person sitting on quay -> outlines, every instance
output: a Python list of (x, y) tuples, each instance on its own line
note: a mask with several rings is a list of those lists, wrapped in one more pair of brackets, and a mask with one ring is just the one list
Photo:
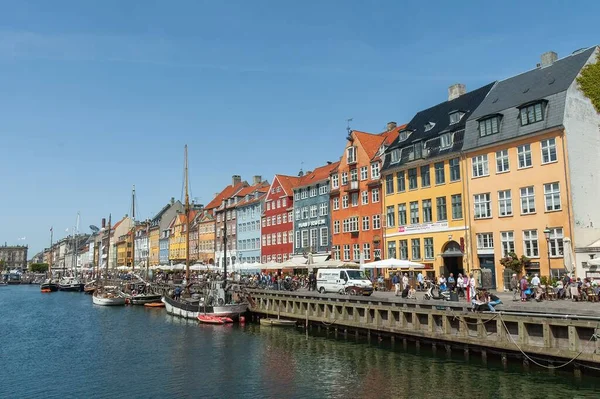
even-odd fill
[(410, 286), (408, 293), (407, 299), (417, 299), (416, 296), (416, 291), (414, 287), (412, 286)]
[(486, 291), (486, 296), (488, 308), (489, 308), (490, 312), (496, 312), (495, 307), (496, 305), (501, 304), (502, 304), (502, 302), (499, 297), (492, 293), (487, 293)]

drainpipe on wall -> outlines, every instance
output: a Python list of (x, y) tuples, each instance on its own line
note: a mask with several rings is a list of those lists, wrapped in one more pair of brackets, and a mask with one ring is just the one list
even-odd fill
[(463, 168), (463, 192), (466, 198), (463, 202), (465, 205), (465, 233), (466, 243), (465, 247), (468, 248), (467, 263), (467, 276), (471, 273), (472, 269), (471, 266), (474, 262), (473, 257), (472, 238), (471, 236), (472, 232), (470, 228), (471, 214), (471, 208), (469, 191), (468, 170), (467, 163), (467, 159), (464, 151), (461, 151), (462, 164), (466, 167)]
[[(567, 155), (565, 139), (566, 134), (564, 126), (562, 132), (561, 141), (563, 156), (563, 167), (565, 180), (567, 200), (567, 207), (569, 226), (569, 234), (571, 241), (572, 245), (571, 246), (572, 254), (575, 258), (575, 245), (572, 214), (572, 204), (570, 190), (570, 177), (569, 172), (567, 168)], [(573, 259), (574, 268), (573, 273), (576, 278), (577, 266), (576, 259)]]

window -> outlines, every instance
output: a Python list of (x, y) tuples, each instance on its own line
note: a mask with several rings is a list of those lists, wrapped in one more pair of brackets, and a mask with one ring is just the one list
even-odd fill
[(370, 217), (368, 216), (363, 216), (362, 219), (362, 230), (364, 231), (368, 231), (370, 228)]
[[(317, 196), (318, 191), (316, 186), (312, 186), (314, 187), (310, 187), (310, 197), (314, 197)], [(279, 202), (278, 205), (279, 207)]]
[(382, 228), (381, 227), (381, 219), (380, 221), (381, 215), (377, 214), (375, 215), (373, 215), (372, 220), (373, 224), (373, 228), (374, 230)]
[(302, 248), (308, 248), (309, 244), (309, 234), (308, 230), (302, 230), (301, 233), (302, 244)]
[(433, 239), (434, 238), (430, 237), (428, 238), (424, 238), (424, 255), (425, 259), (434, 259), (434, 252)]
[(338, 210), (339, 208), (339, 197), (335, 197), (333, 200), (333, 210)]
[[(322, 185), (320, 186), (319, 187), (319, 195), (324, 195), (328, 193), (328, 186), (326, 185)], [(283, 204), (285, 207), (285, 197), (284, 200), (284, 204)]]
[(477, 236), (477, 249), (480, 250), (487, 250), (492, 249), (493, 251), (493, 234), (491, 233), (479, 233), (475, 236)]
[(348, 231), (351, 232), (357, 232), (359, 231), (358, 220), (358, 216), (353, 216), (355, 217), (351, 217), (348, 219)]
[(374, 203), (378, 203), (379, 201), (379, 188), (375, 188), (373, 189), (372, 190), (372, 202)]
[(410, 202), (410, 220), (411, 224), (418, 224), (419, 222), (419, 208), (418, 201), (413, 201), (415, 202)]
[(411, 243), (412, 259), (415, 260), (421, 259), (420, 242), (420, 238), (415, 238), (417, 239), (411, 239)]
[(472, 171), (473, 177), (478, 177), (485, 176), (489, 175), (488, 161), (487, 154), (478, 156), (472, 158)]
[(421, 187), (429, 187), (430, 185), (430, 169), (429, 165), (425, 165), (420, 167), (421, 181)]
[(351, 146), (353, 147), (347, 147), (347, 163), (350, 164), (355, 163), (356, 161), (356, 147)]
[(335, 220), (333, 225), (334, 229), (334, 234), (339, 234), (340, 232), (340, 222), (339, 220)]
[(524, 246), (524, 250), (525, 256), (530, 258), (539, 257), (538, 239), (537, 230), (524, 230), (523, 233)]
[(353, 260), (358, 261), (360, 260), (360, 244), (353, 244)]
[[(266, 206), (268, 212), (271, 208), (271, 203), (269, 202), (267, 202)], [(299, 193), (295, 194), (299, 197), (296, 199), (301, 199), (299, 198), (300, 194)]]
[(408, 244), (407, 240), (399, 240), (399, 254), (400, 258), (398, 259), (407, 260), (408, 258)]
[(317, 205), (311, 205), (310, 208), (310, 218), (314, 218), (318, 216), (318, 209)]
[(308, 198), (308, 189), (300, 189), (301, 197), (301, 199), (305, 199)]
[(277, 244), (281, 244), (281, 233), (277, 233)]
[(394, 227), (395, 225), (395, 208), (392, 204), (392, 206), (388, 206), (386, 209), (386, 227)]
[(277, 225), (281, 224), (281, 215), (277, 215)]
[(348, 208), (349, 204), (348, 197), (349, 196), (346, 195), (342, 196), (342, 208), (344, 209)]
[(271, 226), (271, 218), (269, 217), (266, 218), (267, 226)]
[(400, 150), (398, 149), (394, 149), (396, 150), (391, 151), (391, 163), (395, 163), (399, 162), (400, 158)]
[(554, 138), (550, 139), (544, 140), (541, 141), (542, 163), (543, 164), (549, 163), (557, 161), (556, 142)]
[(370, 243), (363, 243), (363, 255), (365, 260), (370, 260), (371, 258), (371, 254)]
[(512, 209), (512, 203), (511, 190), (503, 190), (498, 192), (498, 199), (499, 215), (500, 217), (505, 216), (510, 216), (513, 214)]
[(448, 148), (452, 146), (452, 134), (450, 133), (446, 133), (440, 136), (440, 149), (444, 149)]
[(362, 166), (360, 169), (360, 181), (368, 179), (368, 167), (366, 166)]
[(408, 176), (409, 188), (410, 190), (417, 189), (417, 169), (415, 168), (413, 168), (408, 170)]
[(283, 244), (287, 244), (288, 240), (288, 234), (285, 233), (285, 231), (282, 235), (282, 242)]
[(520, 188), (521, 208), (521, 214), (531, 214), (536, 212), (535, 205), (535, 198), (534, 189), (533, 185), (528, 187)]
[(388, 244), (388, 250), (387, 255), (388, 259), (395, 258), (396, 258), (396, 242), (394, 241), (389, 241)]
[(284, 213), (282, 216), (282, 223), (285, 223), (283, 224), (287, 223), (288, 219), (287, 217), (287, 213)]
[(399, 140), (400, 142), (404, 141), (408, 138), (409, 134), (409, 132), (408, 130), (404, 130), (399, 132)]
[(474, 194), (474, 219), (489, 218), (492, 216), (491, 211), (491, 202), (489, 193), (483, 194)]
[(550, 235), (548, 243), (549, 247), (550, 257), (563, 257), (563, 240), (564, 236), (563, 232), (563, 228), (550, 228)]
[(326, 216), (328, 213), (328, 203), (324, 202), (320, 204), (319, 205), (319, 215), (322, 216)]
[(400, 203), (402, 204), (398, 204), (398, 224), (399, 226), (403, 226), (407, 224), (407, 222), (406, 203)]
[(436, 124), (433, 122), (429, 122), (425, 124), (424, 127), (425, 132), (427, 132), (431, 130)]
[(446, 221), (447, 219), (447, 212), (446, 197), (437, 197), (436, 199), (437, 217), (437, 221)]
[(505, 256), (512, 251), (514, 254), (515, 250), (514, 235), (513, 231), (504, 231), (500, 233), (501, 239), (502, 252), (503, 256)]
[(350, 169), (350, 181), (358, 181), (358, 173), (356, 169), (352, 169), (351, 171)]
[(487, 118), (479, 121), (479, 129), (480, 137), (483, 137), (499, 133), (500, 117), (498, 116), (492, 116), (494, 117)]
[(437, 162), (439, 163), (435, 163), (434, 167), (435, 171), (435, 176), (436, 184), (444, 184), (445, 182), (445, 177), (444, 162)]
[(361, 194), (361, 201), (362, 205), (367, 205), (369, 201), (369, 195), (368, 191), (362, 191)]
[(432, 221), (432, 204), (431, 199), (426, 199), (422, 201), (423, 213), (423, 223), (427, 223)]
[(388, 174), (390, 175), (386, 175), (385, 179), (386, 185), (386, 195), (393, 194), (394, 192), (394, 178), (393, 174)]
[(460, 179), (460, 167), (459, 158), (454, 158), (449, 160), (450, 177), (450, 181), (452, 182), (459, 181)]
[(304, 219), (307, 219), (309, 216), (309, 208), (307, 207), (302, 207), (301, 209), (302, 217), (300, 218)]
[(333, 245), (333, 251), (334, 255), (333, 255), (335, 260), (340, 260), (340, 247), (339, 245), (335, 245), (334, 247)]
[(341, 184), (343, 185), (347, 185), (348, 183), (348, 173), (346, 172), (342, 172), (341, 179)]
[(552, 183), (544, 184), (544, 188), (545, 206), (546, 211), (556, 211), (561, 209), (560, 188), (558, 182)]
[(347, 260), (346, 261), (350, 260), (350, 245), (348, 244), (344, 244), (343, 247), (343, 260)]
[(397, 172), (396, 177), (397, 192), (403, 192), (406, 190), (405, 173), (404, 171), (399, 171), (401, 172)]
[(351, 205), (354, 207), (358, 206), (358, 193), (356, 192), (351, 194)]
[(543, 105), (540, 101), (538, 103), (526, 106), (520, 109), (520, 113), (521, 125), (523, 126), (534, 123), (540, 121), (544, 120), (543, 109)]
[(371, 164), (371, 179), (373, 179), (375, 180), (380, 178), (380, 172), (379, 174), (380, 167), (378, 162), (376, 162)]
[(530, 144), (522, 145), (522, 146), (517, 147), (519, 169), (529, 167), (532, 167), (531, 148)]
[(267, 246), (270, 246), (271, 244), (271, 235), (269, 234), (267, 234)]
[(317, 242), (318, 238), (317, 237), (317, 230), (316, 228), (310, 230), (310, 246), (312, 250), (316, 250), (317, 246)]
[(339, 188), (339, 178), (338, 174), (335, 174), (331, 176), (331, 181), (332, 189), (336, 189)]
[(496, 154), (496, 173), (501, 173), (508, 172), (509, 170), (509, 158), (508, 151), (506, 148), (505, 150), (497, 151)]

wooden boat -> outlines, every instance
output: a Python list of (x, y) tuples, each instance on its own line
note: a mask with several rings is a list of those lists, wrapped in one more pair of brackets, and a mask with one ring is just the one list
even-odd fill
[(41, 293), (50, 293), (53, 291), (50, 289), (41, 289)]
[(110, 291), (96, 290), (93, 295), (93, 303), (97, 305), (104, 306), (124, 306), (126, 301), (124, 297), (120, 296), (118, 292), (114, 291)]
[(161, 302), (151, 302), (153, 303), (148, 303), (144, 304), (145, 307), (154, 308), (164, 308), (165, 306), (165, 304)]
[(40, 286), (41, 291), (43, 292), (47, 291), (52, 292), (57, 292), (59, 288), (59, 284), (49, 279), (46, 279)]
[(262, 326), (283, 327), (292, 327), (296, 326), (296, 321), (292, 320), (277, 319), (267, 318), (263, 318), (265, 319), (260, 319), (260, 325)]
[(80, 282), (79, 278), (73, 277), (63, 277), (59, 282), (59, 290), (61, 291), (76, 292), (82, 292), (84, 288), (84, 284)]
[(233, 321), (231, 318), (214, 316), (210, 315), (200, 314), (197, 318), (201, 323), (208, 324), (213, 324), (222, 325), (226, 323), (232, 323)]

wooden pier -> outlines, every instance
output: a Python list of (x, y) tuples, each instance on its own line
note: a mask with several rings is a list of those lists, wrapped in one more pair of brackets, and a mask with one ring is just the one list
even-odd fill
[(412, 341), (416, 346), (431, 345), (434, 349), (440, 348), (449, 352), (461, 350), (467, 358), (470, 352), (477, 352), (484, 361), (490, 356), (498, 356), (506, 367), (509, 358), (517, 358), (526, 367), (535, 364), (549, 369), (566, 368), (574, 370), (576, 374), (586, 367), (592, 369), (600, 367), (600, 317), (507, 312), (469, 312), (470, 306), (464, 302), (422, 301), (327, 295), (307, 293), (301, 294), (277, 291), (251, 290), (254, 305), (251, 309), (253, 319), (268, 316), (296, 320), (308, 329), (313, 328), (332, 330), (336, 336), (360, 335), (379, 340), (388, 339), (394, 342), (400, 338), (405, 346)]

